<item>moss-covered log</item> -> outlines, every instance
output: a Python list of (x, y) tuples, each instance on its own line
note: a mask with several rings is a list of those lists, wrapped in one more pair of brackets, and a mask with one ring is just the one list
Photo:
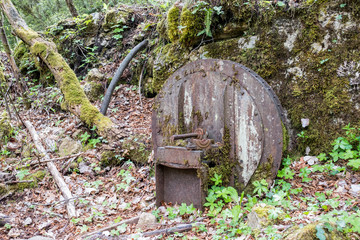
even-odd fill
[(84, 93), (74, 72), (58, 52), (55, 44), (54, 43), (43, 38), (36, 32), (29, 28), (26, 23), (21, 17), (10, 0), (3, 0), (0, 4), (3, 11), (6, 15), (17, 36), (30, 46), (30, 49), (32, 53), (40, 58), (48, 67), (54, 76), (64, 96), (65, 102), (61, 105), (77, 116), (89, 126), (96, 125), (100, 135), (114, 140), (118, 135), (116, 127), (110, 119), (102, 115), (97, 108), (92, 105)]

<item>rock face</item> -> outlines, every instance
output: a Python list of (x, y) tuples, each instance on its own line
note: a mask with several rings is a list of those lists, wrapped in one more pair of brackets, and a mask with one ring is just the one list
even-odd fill
[(74, 140), (69, 137), (66, 137), (62, 142), (59, 148), (59, 155), (62, 157), (69, 155), (75, 154), (79, 152), (80, 152), (82, 146), (81, 145), (79, 142)]
[(307, 225), (302, 228), (298, 227), (300, 226), (295, 226), (291, 228), (285, 233), (285, 237), (284, 240), (312, 240), (319, 239), (316, 234), (319, 231), (323, 232), (324, 238), (322, 239), (333, 240), (339, 240), (346, 239), (345, 235), (342, 233), (336, 230), (336, 226), (330, 225), (332, 229), (330, 231), (328, 228), (324, 227), (323, 223), (316, 222)]

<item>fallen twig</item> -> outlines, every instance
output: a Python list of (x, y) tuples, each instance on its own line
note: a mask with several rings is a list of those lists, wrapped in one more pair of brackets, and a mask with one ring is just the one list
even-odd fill
[(134, 217), (129, 219), (128, 219), (112, 225), (107, 227), (102, 228), (92, 232), (86, 234), (81, 236), (81, 238), (85, 239), (86, 238), (93, 235), (98, 234), (102, 232), (110, 230), (115, 228), (123, 224), (133, 224), (138, 222), (139, 218), (140, 217)]
[(12, 181), (8, 181), (3, 183), (8, 184), (24, 183), (29, 183), (34, 181), (32, 180), (22, 180), (14, 181), (16, 180)]
[(162, 234), (168, 235), (173, 234), (177, 232), (181, 233), (182, 232), (189, 231), (194, 227), (196, 226), (206, 224), (202, 222), (194, 222), (196, 223), (188, 224), (180, 224), (174, 227), (163, 229), (156, 230), (147, 232), (134, 234), (128, 235), (119, 236), (118, 240), (119, 239), (131, 239), (135, 237), (150, 237)]
[[(18, 168), (22, 168), (32, 166), (41, 164), (45, 163), (52, 162), (60, 160), (63, 160), (71, 158), (75, 158), (82, 155), (83, 154), (87, 152), (82, 152), (77, 154), (61, 157), (51, 159), (47, 159), (43, 158), (41, 158), (46, 160), (34, 161), (33, 161), (29, 163), (18, 167)], [(16, 166), (15, 164), (14, 166)], [(11, 167), (13, 167), (12, 165)]]
[[(61, 175), (52, 161), (48, 162), (47, 163), (47, 167), (49, 171), (52, 175), (55, 181), (63, 195), (65, 199), (71, 199), (72, 195), (69, 189)], [(50, 158), (48, 154), (45, 150), (35, 129), (31, 123), (32, 122), (26, 121), (24, 123), (30, 133), (36, 147), (40, 153), (44, 155), (44, 159), (46, 160), (50, 160)], [(71, 200), (67, 203), (67, 208), (68, 216), (71, 217), (76, 217), (77, 215), (75, 207), (74, 202), (75, 201)]]

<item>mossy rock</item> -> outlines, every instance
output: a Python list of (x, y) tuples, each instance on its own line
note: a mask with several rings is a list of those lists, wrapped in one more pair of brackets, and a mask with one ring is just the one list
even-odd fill
[(158, 93), (169, 76), (179, 68), (184, 65), (188, 62), (188, 51), (179, 44), (166, 44), (168, 45), (158, 47), (155, 51), (156, 57), (152, 60), (153, 66), (152, 70), (153, 76), (152, 81), (145, 83), (145, 88), (147, 92), (152, 93)]
[(5, 141), (9, 139), (10, 138), (12, 134), (14, 129), (13, 128), (10, 123), (10, 119), (7, 112), (5, 111), (3, 111), (0, 117), (0, 140), (2, 144), (5, 144)]
[(101, 153), (101, 165), (104, 166), (117, 166), (121, 164), (122, 162), (122, 160), (116, 157), (116, 153), (113, 151), (105, 151)]
[(4, 184), (0, 183), (0, 197), (1, 197), (8, 193), (9, 191), (8, 187)]
[[(179, 38), (179, 30), (178, 28), (180, 24), (180, 17), (181, 9), (177, 6), (174, 5), (169, 9), (166, 20), (168, 25), (164, 26), (165, 19), (162, 23), (162, 29), (161, 27), (162, 32), (163, 33), (159, 35), (167, 36), (171, 42), (176, 42)], [(164, 33), (164, 30), (167, 30), (167, 33)]]
[[(329, 240), (338, 240), (347, 239), (345, 235), (341, 232), (338, 231), (335, 225), (329, 223), (325, 224), (325, 223), (316, 222), (307, 225), (302, 228), (298, 227), (300, 226), (295, 226), (287, 230), (284, 235), (284, 240), (299, 240), (297, 239), (306, 240), (314, 240), (319, 239), (316, 234), (318, 230), (315, 228), (321, 228), (324, 232), (324, 239)], [(331, 230), (328, 229), (330, 228)]]
[(104, 88), (102, 84), (98, 82), (87, 82), (83, 87), (85, 93), (89, 100), (93, 102), (99, 99), (104, 93)]
[(23, 180), (29, 180), (33, 182), (25, 182), (13, 184), (9, 186), (9, 190), (12, 191), (22, 191), (25, 189), (30, 188), (34, 188), (38, 186), (38, 182), (42, 180), (46, 175), (46, 172), (41, 170), (38, 171), (32, 174), (25, 176)]
[(129, 9), (120, 9), (114, 10), (116, 9), (111, 9), (106, 13), (103, 25), (102, 26), (104, 30), (104, 32), (109, 32), (115, 25), (122, 24), (126, 24), (130, 19), (133, 12)]
[(279, 218), (277, 219), (271, 219), (269, 218), (270, 212), (270, 210), (274, 210), (275, 208), (274, 206), (268, 205), (264, 203), (260, 203), (255, 205), (252, 209), (252, 210), (248, 216), (248, 220), (247, 225), (253, 229), (255, 230), (255, 229), (259, 230), (267, 227), (267, 226), (276, 224), (279, 220), (284, 219), (284, 216), (279, 216)]
[(131, 137), (124, 140), (122, 146), (122, 147), (125, 151), (124, 157), (132, 161), (133, 162), (138, 163), (143, 165), (147, 163), (149, 157), (151, 150), (150, 152), (149, 145), (148, 147), (145, 143), (146, 136), (134, 136), (136, 137)]

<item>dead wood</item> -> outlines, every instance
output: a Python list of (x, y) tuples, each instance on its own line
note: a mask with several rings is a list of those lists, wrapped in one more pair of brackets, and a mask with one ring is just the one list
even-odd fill
[(8, 19), (16, 35), (29, 46), (32, 54), (39, 57), (47, 66), (54, 76), (64, 96), (64, 100), (62, 107), (67, 109), (78, 117), (89, 126), (93, 126), (96, 125), (98, 134), (111, 140), (115, 140), (121, 137), (116, 125), (108, 118), (101, 114), (97, 108), (91, 104), (80, 85), (79, 81), (74, 72), (58, 52), (55, 44), (51, 41), (45, 39), (36, 32), (29, 28), (12, 3), (11, 0), (0, 1), (0, 6)]
[[(47, 162), (47, 167), (49, 171), (52, 175), (64, 198), (67, 199), (71, 199), (72, 195), (62, 176), (57, 169), (56, 166), (53, 162)], [(32, 122), (26, 121), (25, 120), (25, 125), (29, 131), (36, 147), (39, 152), (39, 153), (43, 155), (45, 160), (49, 160), (50, 158), (48, 154), (45, 150), (35, 129), (31, 123)], [(74, 202), (75, 201), (71, 200), (67, 203), (67, 210), (69, 218), (78, 216), (77, 215), (75, 207)]]
[(135, 237), (151, 237), (163, 234), (166, 235), (168, 235), (173, 234), (177, 232), (179, 233), (188, 231), (192, 230), (192, 228), (196, 226), (206, 224), (202, 222), (194, 222), (196, 223), (188, 224), (180, 224), (174, 227), (170, 227), (170, 228), (156, 230), (142, 233), (127, 235), (119, 236), (118, 239), (131, 239)]
[(86, 234), (81, 236), (82, 239), (84, 239), (90, 236), (101, 233), (105, 231), (107, 231), (115, 228), (123, 224), (134, 224), (138, 222), (139, 218), (140, 217), (135, 217), (128, 219), (112, 225), (107, 227), (102, 228), (92, 232)]

